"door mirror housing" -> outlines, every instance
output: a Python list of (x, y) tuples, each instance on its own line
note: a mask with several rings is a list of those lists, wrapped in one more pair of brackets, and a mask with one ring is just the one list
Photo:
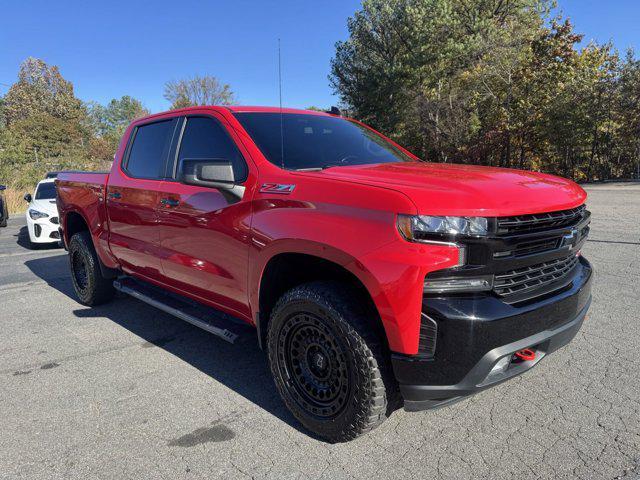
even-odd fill
[(23, 198), (27, 203), (31, 203), (32, 199), (32, 197), (30, 193), (26, 193)]
[(177, 176), (179, 181), (186, 184), (213, 188), (232, 189), (235, 184), (235, 178), (232, 163), (225, 159), (214, 158), (210, 159), (185, 159), (180, 162)]

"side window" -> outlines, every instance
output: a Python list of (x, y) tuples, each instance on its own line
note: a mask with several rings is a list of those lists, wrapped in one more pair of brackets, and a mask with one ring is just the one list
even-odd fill
[(164, 121), (157, 122), (137, 127), (130, 150), (126, 166), (127, 172), (134, 177), (155, 179), (163, 178), (166, 158), (171, 144), (176, 119), (172, 119)]
[(244, 160), (233, 141), (223, 127), (214, 119), (210, 117), (188, 117), (182, 139), (178, 156), (178, 166), (183, 159), (223, 159), (231, 162), (233, 166), (234, 174), (236, 181), (242, 182), (246, 179), (247, 173), (247, 168)]

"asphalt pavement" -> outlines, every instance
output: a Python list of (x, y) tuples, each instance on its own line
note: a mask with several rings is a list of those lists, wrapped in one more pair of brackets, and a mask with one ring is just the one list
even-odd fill
[(99, 308), (86, 308), (76, 301), (69, 275), (67, 255), (59, 248), (29, 250), (22, 218), (11, 219), (8, 227), (0, 230), (0, 479), (97, 479), (293, 478), (554, 479), (559, 478), (640, 479), (640, 183), (588, 186), (588, 205), (593, 214), (591, 237), (582, 252), (595, 267), (594, 299), (587, 320), (575, 340), (522, 376), (449, 407), (420, 413), (395, 412), (380, 428), (352, 442), (332, 445), (310, 436), (284, 408), (271, 379), (264, 354), (251, 336), (234, 346), (136, 300), (123, 297)]

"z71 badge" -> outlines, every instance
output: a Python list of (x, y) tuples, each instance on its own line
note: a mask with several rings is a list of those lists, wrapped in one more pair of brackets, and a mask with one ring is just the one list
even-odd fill
[(268, 183), (264, 183), (261, 187), (259, 191), (262, 193), (271, 193), (286, 194), (290, 194), (294, 190), (296, 185), (292, 184), (284, 184)]

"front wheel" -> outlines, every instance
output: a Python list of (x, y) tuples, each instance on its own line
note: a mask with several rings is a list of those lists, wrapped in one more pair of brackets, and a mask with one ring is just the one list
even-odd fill
[(81, 303), (88, 306), (93, 306), (105, 303), (112, 299), (115, 293), (112, 280), (103, 277), (99, 264), (99, 260), (95, 251), (89, 232), (80, 232), (73, 235), (69, 243), (69, 256), (72, 281), (75, 291)]
[(347, 286), (329, 282), (313, 282), (295, 288), (284, 294), (272, 312), (268, 333), (268, 344), (270, 367), (281, 397), (296, 418), (307, 428), (321, 437), (332, 442), (348, 441), (375, 428), (386, 419), (397, 392), (397, 384), (392, 376), (387, 355), (377, 334), (367, 319), (368, 311)]

